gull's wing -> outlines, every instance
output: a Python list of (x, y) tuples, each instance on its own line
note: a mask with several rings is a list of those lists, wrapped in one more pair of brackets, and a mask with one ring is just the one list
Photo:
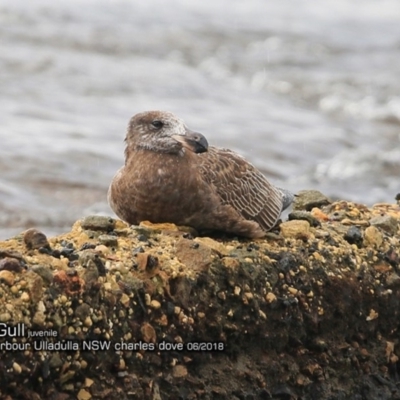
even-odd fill
[(208, 151), (198, 155), (199, 159), (200, 169), (203, 179), (214, 187), (221, 200), (222, 204), (230, 205), (246, 219), (255, 221), (260, 225), (263, 230), (268, 231), (275, 225), (281, 213), (283, 207), (282, 192), (267, 181), (263, 174), (241, 156), (229, 150), (213, 147), (209, 147)]

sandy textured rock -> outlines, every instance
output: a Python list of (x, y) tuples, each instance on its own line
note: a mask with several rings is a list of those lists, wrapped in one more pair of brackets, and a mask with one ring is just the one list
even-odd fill
[(0, 281), (4, 282), (9, 286), (13, 286), (15, 279), (15, 274), (10, 271), (6, 270), (2, 270), (1, 272), (0, 270)]
[[(0, 398), (17, 399), (23, 398), (162, 399), (239, 399), (243, 398), (262, 399), (393, 399), (400, 398), (398, 386), (400, 295), (400, 204), (378, 204), (371, 208), (345, 201), (331, 203), (315, 193), (303, 204), (308, 211), (299, 209), (291, 221), (283, 223), (275, 233), (257, 241), (224, 237), (196, 237), (193, 230), (172, 225), (145, 223), (138, 227), (129, 227), (122, 222), (105, 217), (88, 217), (75, 223), (69, 233), (48, 239), (38, 231), (31, 231), (28, 246), (22, 235), (0, 243), (0, 322), (11, 329), (24, 325), (24, 335), (12, 338), (9, 332), (0, 338), (1, 351)], [(108, 350), (97, 347), (83, 350), (83, 342), (93, 345), (111, 346)], [(33, 340), (46, 343), (47, 348), (33, 348)], [(32, 339), (27, 332), (53, 335)]]
[(370, 221), (369, 221), (371, 225), (381, 229), (391, 235), (395, 235), (397, 232), (399, 228), (399, 224), (398, 220), (390, 215), (385, 215), (381, 216), (377, 216), (370, 219)]
[(293, 220), (291, 221), (283, 222), (280, 226), (281, 235), (285, 238), (292, 238), (297, 239), (304, 238), (304, 240), (308, 240), (310, 236), (310, 223), (305, 220)]
[(365, 246), (370, 246), (375, 248), (379, 248), (383, 242), (383, 236), (380, 230), (374, 226), (370, 226), (365, 229), (364, 240)]
[(310, 211), (314, 208), (318, 207), (319, 208), (323, 206), (327, 205), (331, 203), (330, 199), (317, 190), (302, 190), (297, 193), (294, 200), (293, 209), (296, 210), (301, 210)]

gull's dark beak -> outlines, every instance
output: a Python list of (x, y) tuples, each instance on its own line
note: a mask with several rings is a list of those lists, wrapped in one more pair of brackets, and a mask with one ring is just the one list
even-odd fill
[(204, 135), (186, 129), (185, 135), (177, 135), (171, 136), (176, 140), (181, 143), (184, 147), (193, 152), (197, 154), (205, 152), (208, 150), (208, 142)]

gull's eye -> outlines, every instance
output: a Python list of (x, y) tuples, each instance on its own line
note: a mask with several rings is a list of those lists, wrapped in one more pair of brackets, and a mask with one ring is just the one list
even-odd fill
[(153, 120), (151, 123), (151, 125), (157, 129), (158, 129), (162, 128), (164, 124), (163, 123), (162, 121), (158, 120)]

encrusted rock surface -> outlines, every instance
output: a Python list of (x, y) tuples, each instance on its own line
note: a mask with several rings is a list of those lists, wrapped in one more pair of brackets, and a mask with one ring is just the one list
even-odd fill
[[(400, 340), (400, 208), (398, 204), (378, 204), (371, 208), (344, 201), (327, 204), (330, 200), (316, 201), (308, 192), (306, 201), (299, 197), (295, 215), (263, 240), (252, 241), (222, 236), (200, 237), (192, 230), (170, 224), (154, 225), (146, 222), (135, 228), (107, 217), (88, 217), (75, 223), (70, 233), (47, 239), (41, 232), (32, 230), (0, 243), (0, 397), (6, 399), (189, 399), (361, 399), (400, 399), (399, 374)], [(109, 350), (83, 349), (84, 344), (111, 345)], [(13, 338), (16, 327), (23, 328), (23, 333)], [(54, 337), (31, 337), (35, 335), (54, 333)], [(198, 342), (204, 351), (194, 351)]]

